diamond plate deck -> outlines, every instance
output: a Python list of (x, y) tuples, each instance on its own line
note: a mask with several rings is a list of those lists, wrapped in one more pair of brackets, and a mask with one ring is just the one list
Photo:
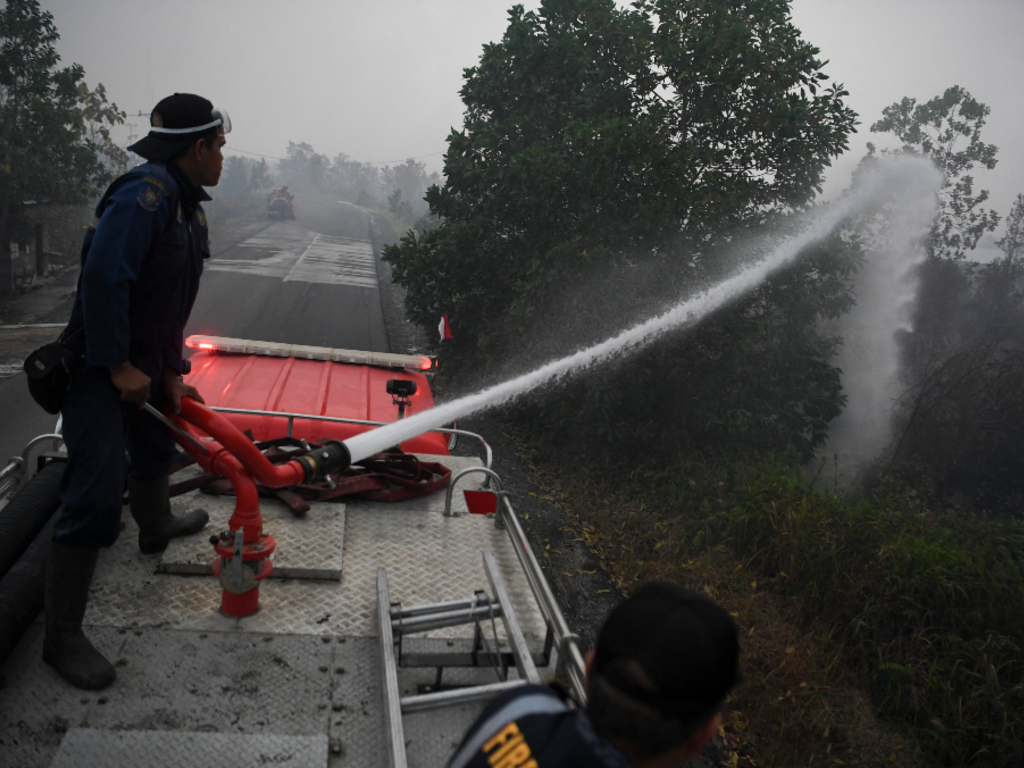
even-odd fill
[[(236, 620), (219, 614), (220, 588), (214, 577), (158, 573), (160, 556), (139, 554), (136, 527), (129, 515), (124, 515), (124, 531), (112, 548), (102, 553), (92, 587), (85, 623), (96, 626), (147, 627), (296, 634), (375, 636), (375, 572), (382, 564), (387, 570), (392, 599), (409, 606), (471, 597), (475, 589), (489, 589), (481, 558), (485, 548), (494, 551), (526, 637), (534, 648), (544, 638), (545, 626), (506, 532), (495, 527), (491, 518), (468, 514), (461, 492), (454, 495), (453, 509), (464, 513), (458, 517), (443, 517), (445, 492), (438, 493), (389, 505), (356, 499), (345, 504), (343, 568), (341, 581), (315, 581), (284, 578), (265, 581), (260, 588), (260, 609), (255, 615)], [(459, 456), (442, 459), (455, 473), (480, 461)], [(177, 503), (198, 505), (211, 501), (228, 502), (228, 498), (192, 494)], [(470, 628), (451, 628), (430, 633), (436, 637), (463, 637), (472, 633)], [(213, 529), (209, 528), (187, 539), (195, 546), (209, 546), (208, 537)], [(472, 475), (459, 483), (459, 488), (480, 488), (484, 475)], [(277, 502), (270, 499), (265, 508), (268, 520)], [(276, 536), (278, 531), (268, 523), (267, 531)], [(287, 557), (278, 544), (277, 558)], [(314, 504), (314, 509), (329, 506), (336, 504)]]
[[(260, 498), (260, 509), (264, 519), (264, 529), (274, 537), (276, 545), (272, 578), (341, 579), (345, 533), (345, 504), (335, 502), (312, 505), (304, 517), (296, 517), (283, 502), (275, 499)], [(208, 576), (213, 562), (217, 557), (209, 540), (210, 535), (229, 529), (228, 522), (234, 510), (235, 497), (194, 493), (172, 500), (172, 510), (177, 514), (201, 507), (209, 513), (210, 521), (203, 533), (172, 540), (160, 559), (158, 570), (162, 572)]]
[[(376, 625), (376, 568), (386, 568), (391, 598), (407, 606), (469, 598), (476, 589), (490, 590), (481, 559), (484, 549), (493, 550), (531, 650), (541, 651), (546, 628), (506, 532), (495, 527), (492, 519), (468, 514), (460, 492), (453, 506), (462, 516), (443, 517), (444, 493), (390, 505), (358, 500), (340, 504), (314, 504), (306, 523), (341, 526), (339, 580), (279, 578), (261, 584), (259, 612), (239, 620), (219, 614), (220, 586), (211, 575), (186, 575), (164, 572), (160, 556), (139, 554), (136, 525), (126, 513), (122, 534), (112, 548), (101, 553), (84, 623), (93, 644), (117, 667), (118, 678), (109, 689), (95, 694), (71, 688), (41, 660), (42, 619), (33, 626), (0, 671), (0, 765), (29, 768), (86, 764), (67, 762), (95, 747), (107, 755), (124, 749), (138, 758), (157, 752), (175, 756), (175, 766), (187, 766), (192, 755), (204, 757), (202, 764), (232, 765), (220, 758), (233, 752), (256, 755), (245, 765), (290, 764), (315, 744), (315, 757), (301, 757), (302, 765), (328, 764), (334, 768), (385, 766), (386, 757), (381, 672)], [(473, 704), (408, 715), (404, 720), (411, 768), (442, 765), (483, 704)], [(473, 635), (470, 624), (407, 637), (406, 648), (460, 650)], [(268, 532), (278, 537), (278, 566), (289, 558), (288, 547), (298, 538), (278, 533), (290, 521), (290, 512), (273, 499), (263, 502)], [(404, 696), (435, 680), (435, 668), (399, 668), (399, 684)], [(445, 669), (444, 683), (492, 682), (493, 669)], [(234, 499), (193, 494), (174, 503), (212, 508), (217, 501), (229, 515)], [(183, 551), (205, 552), (214, 526), (190, 538)], [(479, 461), (446, 456), (442, 461), (456, 472)], [(460, 488), (481, 488), (482, 474), (460, 482)], [(201, 748), (214, 737), (228, 737), (215, 751)], [(121, 765), (105, 758), (91, 764)], [(285, 739), (279, 752), (273, 739)]]
[(220, 768), (246, 768), (268, 764), (284, 768), (313, 768), (328, 765), (328, 741), (326, 736), (284, 736), (260, 734), (235, 734), (159, 731), (111, 731), (75, 728), (68, 731), (50, 768), (136, 768), (144, 755), (144, 764), (149, 768), (185, 768), (215, 764)]
[(43, 628), (41, 620), (33, 626), (3, 667), (4, 685), (0, 690), (0, 766), (48, 766), (65, 732), (74, 728), (96, 728), (108, 731), (184, 731), (218, 733), (272, 734), (278, 736), (322, 736), (328, 733), (336, 641), (330, 638), (229, 632), (204, 632), (146, 628), (89, 627), (87, 633), (94, 644), (115, 666), (118, 677), (112, 686), (101, 692), (80, 691), (66, 684), (41, 658)]

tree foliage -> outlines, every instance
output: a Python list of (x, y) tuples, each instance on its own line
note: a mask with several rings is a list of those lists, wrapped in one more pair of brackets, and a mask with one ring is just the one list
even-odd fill
[(346, 154), (340, 154), (332, 161), (328, 156), (317, 153), (309, 143), (288, 143), (287, 157), (278, 164), (278, 173), (283, 183), (298, 189), (329, 192), (360, 205), (385, 206), (403, 220), (410, 221), (426, 212), (424, 193), (430, 185), (440, 180), (436, 173), (428, 174), (425, 165), (411, 158), (398, 165), (377, 165), (351, 160)]
[(265, 204), (265, 197), (273, 182), (266, 159), (255, 160), (232, 155), (225, 159), (222, 176), (218, 186), (218, 197), (229, 198), (260, 198), (261, 202)]
[(219, 216), (226, 217), (238, 216), (246, 211), (258, 211), (260, 215), (264, 214), (268, 201), (268, 195), (274, 182), (266, 159), (243, 158), (237, 155), (230, 155), (225, 158), (222, 174), (217, 189), (215, 200), (207, 205), (208, 213), (215, 213)]
[(123, 122), (124, 114), (108, 101), (102, 85), (92, 92), (84, 83), (84, 71), (78, 64), (58, 69), (59, 58), (54, 46), (59, 37), (51, 13), (41, 11), (37, 0), (9, 0), (0, 12), (0, 150), (3, 154), (0, 166), (0, 185), (5, 203), (15, 204), (27, 199), (69, 203), (81, 202), (97, 191), (125, 159), (112, 149), (108, 127)]
[(1006, 231), (1003, 238), (996, 241), (996, 245), (1003, 251), (1005, 259), (1016, 264), (1024, 263), (1024, 194), (1019, 194), (1014, 202), (1006, 222)]
[[(977, 164), (991, 170), (996, 164), (997, 147), (981, 142), (981, 131), (991, 110), (959, 86), (951, 86), (942, 95), (920, 104), (916, 99), (906, 98), (883, 109), (883, 118), (871, 126), (871, 132), (892, 133), (904, 144), (902, 151), (922, 154), (933, 159), (945, 180), (940, 196), (940, 213), (933, 226), (928, 242), (929, 255), (941, 258), (962, 259), (967, 251), (973, 250), (981, 236), (996, 227), (1000, 218), (995, 211), (979, 207), (988, 199), (988, 192), (983, 190), (974, 195), (972, 170)], [(876, 149), (869, 143), (869, 155)]]
[[(447, 312), (457, 333), (453, 345), (442, 350), (449, 370), (497, 364), (558, 326), (547, 353), (643, 318), (655, 307), (694, 292), (737, 266), (739, 237), (811, 202), (831, 158), (843, 151), (856, 116), (844, 105), (842, 86), (828, 83), (816, 51), (790, 22), (788, 0), (642, 0), (623, 10), (609, 0), (545, 0), (535, 13), (514, 6), (502, 41), (485, 46), (479, 64), (467, 70), (461, 95), (466, 107), (464, 127), (449, 135), (444, 184), (427, 190), (427, 201), (440, 226), (426, 233), (411, 232), (384, 254), (407, 293), (407, 315), (428, 330)], [(685, 423), (740, 433), (756, 425), (778, 424), (783, 411), (797, 415), (784, 431), (790, 440), (815, 434), (838, 406), (840, 391), (828, 372), (831, 343), (815, 334), (813, 318), (838, 296), (818, 296), (828, 269), (848, 269), (826, 259), (815, 266), (809, 260), (754, 295), (695, 336), (675, 340), (632, 361), (627, 374), (607, 373), (575, 388), (580, 412), (597, 412), (601, 430), (615, 435), (628, 403), (643, 410), (628, 417), (627, 430), (658, 422), (665, 402), (689, 402)], [(639, 381), (692, 380), (695, 369), (709, 375), (701, 383), (716, 405), (674, 393), (658, 401)], [(727, 364), (743, 361), (760, 372), (754, 379), (735, 381)], [(815, 406), (805, 397), (811, 389), (826, 393)], [(768, 371), (786, 369), (785, 381), (774, 381)], [(783, 338), (793, 342), (784, 349), (774, 344)], [(600, 284), (593, 294), (576, 290)]]
[[(981, 208), (988, 192), (974, 193), (971, 172), (977, 165), (991, 169), (996, 163), (996, 146), (982, 142), (981, 131), (991, 110), (956, 85), (922, 105), (909, 97), (886, 108), (871, 130), (894, 133), (904, 144), (899, 151), (931, 158), (943, 176), (938, 213), (925, 242), (930, 256), (918, 271), (918, 287), (911, 332), (901, 334), (902, 376), (907, 387), (898, 411), (900, 423), (894, 460), (902, 467), (920, 469), (939, 490), (964, 497), (980, 508), (1003, 511), (1018, 509), (1024, 490), (1015, 458), (1024, 448), (1024, 434), (1019, 427), (1021, 413), (1020, 388), (1024, 380), (1024, 304), (1021, 250), (1024, 196), (1019, 197), (1010, 215), (1005, 237), (998, 242), (1006, 257), (991, 264), (974, 264), (963, 260), (984, 232), (994, 229), (999, 219), (995, 212)], [(869, 167), (877, 156), (871, 144), (863, 167)]]
[(6, 264), (6, 238), (12, 218), (26, 201), (66, 204), (81, 204), (94, 195), (126, 164), (127, 156), (112, 142), (108, 127), (123, 122), (124, 114), (108, 101), (102, 85), (91, 91), (84, 81), (84, 71), (77, 63), (60, 69), (55, 44), (59, 37), (51, 13), (42, 11), (37, 0), (9, 0), (0, 11), (0, 248)]
[(1007, 258), (965, 269), (959, 263), (932, 258), (925, 265), (913, 332), (905, 336), (904, 357), (910, 387), (904, 399), (901, 435), (897, 460), (922, 470), (940, 491), (966, 499), (976, 508), (1019, 515), (1024, 494), (1024, 475), (1020, 473), (1019, 458), (1024, 450), (1024, 400), (1020, 397), (1024, 381), (1024, 263)]

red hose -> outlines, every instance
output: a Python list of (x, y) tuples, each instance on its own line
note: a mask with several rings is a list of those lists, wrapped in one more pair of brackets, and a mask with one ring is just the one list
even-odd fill
[[(188, 427), (194, 425), (215, 439), (220, 445), (210, 446), (211, 463), (216, 462), (225, 449), (238, 460), (251, 477), (267, 487), (289, 487), (305, 481), (305, 470), (299, 462), (291, 461), (277, 465), (272, 464), (248, 437), (224, 417), (191, 398), (182, 398), (180, 416), (175, 417), (176, 422), (192, 434), (196, 433)], [(190, 441), (178, 441), (209, 471), (225, 474), (212, 466), (206, 467), (201, 458), (202, 452)]]
[(254, 479), (268, 487), (286, 487), (302, 483), (305, 478), (305, 469), (298, 461), (291, 461), (277, 465), (272, 464), (246, 435), (224, 417), (191, 398), (182, 398), (180, 415), (168, 414), (182, 430), (199, 439), (198, 427), (215, 441), (201, 441), (205, 452), (191, 440), (175, 435), (176, 440), (205, 470), (229, 478), (236, 495), (235, 510), (229, 522), (232, 531), (244, 529), (243, 541), (248, 544), (257, 540), (262, 532), (262, 518), (259, 507), (258, 493)]

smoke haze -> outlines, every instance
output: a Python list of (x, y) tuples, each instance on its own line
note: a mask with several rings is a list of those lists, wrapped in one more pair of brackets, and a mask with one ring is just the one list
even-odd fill
[(879, 204), (892, 197), (900, 207), (892, 214), (894, 238), (915, 237), (914, 232), (929, 222), (933, 214), (926, 214), (941, 183), (941, 177), (929, 161), (909, 156), (899, 156), (880, 160), (858, 188), (845, 198), (817, 211), (809, 217), (804, 231), (772, 248), (765, 258), (693, 297), (680, 302), (661, 314), (624, 330), (611, 338), (500, 384), (346, 440), (353, 463), (428, 430), (465, 416), (501, 405), (546, 384), (559, 381), (638, 349), (676, 328), (689, 327), (753, 289), (780, 268), (798, 258), (809, 247), (822, 240), (851, 217), (861, 214), (867, 207)]
[[(175, 91), (199, 91), (230, 111), (235, 127), (226, 149), (282, 158), (288, 141), (306, 142), (332, 159), (341, 152), (358, 161), (393, 164), (420, 157), (430, 172), (440, 172), (449, 130), (461, 127), (463, 106), (459, 98), (463, 69), (477, 64), (485, 43), (502, 39), (511, 2), (469, 0), (394, 0), (384, 3), (248, 0), (179, 0), (172, 4), (121, 0), (41, 0), (42, 9), (52, 12), (61, 38), (57, 46), (65, 64), (81, 63), (90, 86), (103, 82), (111, 99), (128, 112), (136, 135), (145, 128), (145, 117), (159, 99)], [(850, 91), (849, 102), (863, 123), (825, 182), (826, 196), (836, 197), (848, 184), (850, 172), (864, 153), (866, 140), (886, 146), (885, 138), (867, 131), (885, 107), (907, 96), (926, 101), (956, 83), (993, 109), (983, 139), (999, 146), (998, 167), (978, 174), (975, 188), (992, 190), (990, 205), (1005, 217), (1024, 180), (1024, 153), (1018, 132), (1024, 123), (1024, 99), (1020, 98), (1019, 73), (1024, 71), (1024, 48), (1018, 41), (1024, 25), (1024, 3), (1019, 0), (899, 0), (792, 0), (792, 18), (806, 40), (820, 49), (826, 73)], [(528, 10), (538, 8), (537, 0), (522, 3)]]

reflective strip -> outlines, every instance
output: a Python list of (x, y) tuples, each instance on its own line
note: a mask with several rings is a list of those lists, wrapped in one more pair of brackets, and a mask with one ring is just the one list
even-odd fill
[(477, 729), (475, 733), (452, 758), (447, 768), (464, 768), (490, 738), (506, 725), (522, 717), (535, 714), (553, 714), (568, 711), (568, 707), (560, 700), (552, 694), (538, 692), (514, 699), (494, 713)]
[(151, 127), (150, 132), (166, 134), (186, 134), (195, 133), (223, 124), (223, 120), (220, 118), (202, 126), (178, 129), (158, 127)]

